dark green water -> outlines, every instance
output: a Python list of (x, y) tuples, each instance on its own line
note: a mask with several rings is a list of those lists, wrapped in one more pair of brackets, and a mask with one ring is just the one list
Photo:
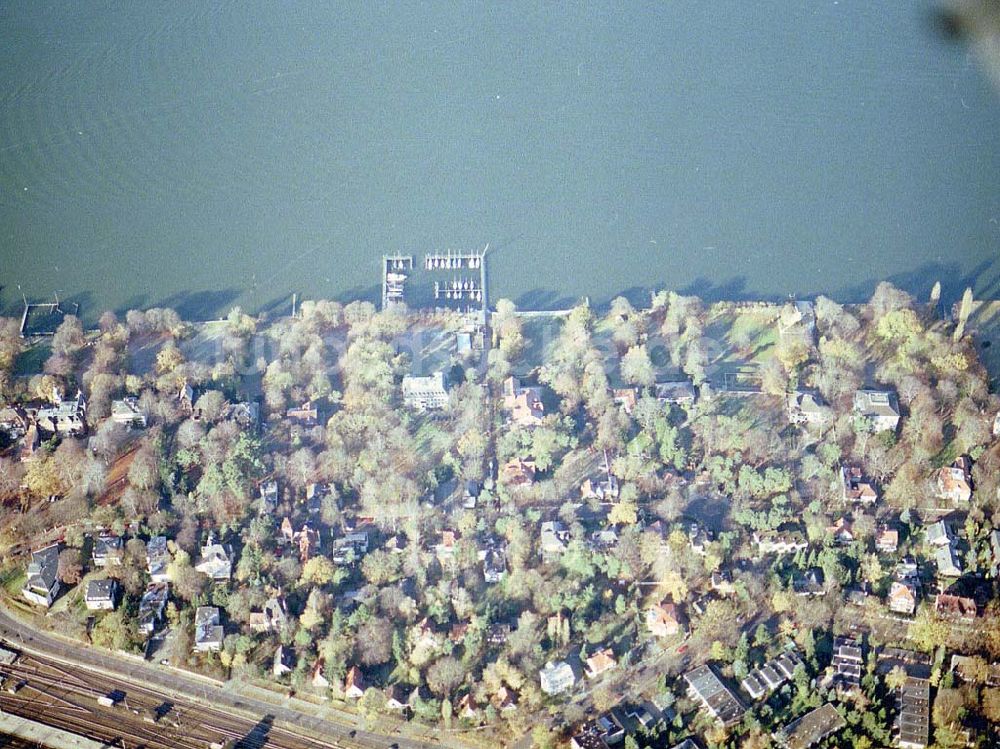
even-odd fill
[(491, 292), (530, 304), (549, 304), (587, 294), (599, 302), (623, 290), (668, 286), (716, 297), (826, 293), (857, 300), (885, 277), (924, 294), (938, 277), (953, 294), (971, 280), (983, 294), (995, 294), (1000, 262), (1000, 100), (965, 50), (938, 41), (927, 22), (928, 3), (807, 0), (625, 4), (629, 12), (589, 3), (539, 9), (530, 4), (354, 4), (271, 2), (27, 2), (0, 2), (0, 280), (7, 305), (19, 297), (16, 284), (38, 299), (58, 290), (93, 314), (100, 308), (171, 303), (187, 314), (206, 316), (235, 303), (261, 308), (289, 294), (375, 297), (381, 253), (492, 244)]

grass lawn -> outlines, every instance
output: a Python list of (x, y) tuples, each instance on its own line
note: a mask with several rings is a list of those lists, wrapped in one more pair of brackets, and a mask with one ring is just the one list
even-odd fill
[(21, 353), (16, 359), (14, 369), (14, 375), (18, 377), (28, 377), (35, 374), (41, 373), (45, 362), (51, 354), (51, 346), (44, 342), (33, 345)]
[(0, 572), (0, 583), (9, 595), (13, 598), (18, 598), (27, 578), (27, 574), (26, 569), (18, 565), (8, 567)]

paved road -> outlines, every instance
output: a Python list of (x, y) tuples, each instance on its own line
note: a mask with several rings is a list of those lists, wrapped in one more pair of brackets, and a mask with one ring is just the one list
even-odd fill
[[(357, 720), (349, 713), (337, 714), (332, 708), (315, 707), (310, 714), (290, 706), (290, 702), (275, 695), (276, 703), (251, 695), (236, 693), (232, 682), (223, 683), (158, 668), (139, 660), (92, 648), (82, 644), (71, 644), (51, 635), (37, 631), (0, 609), (0, 635), (19, 649), (69, 665), (94, 670), (103, 675), (121, 680), (124, 687), (130, 681), (149, 688), (162, 689), (165, 695), (177, 696), (216, 707), (228, 707), (255, 721), (269, 714), (292, 730), (309, 736), (328, 737), (343, 745), (366, 749), (384, 749), (395, 745), (402, 749), (436, 749), (442, 746), (463, 746), (461, 739), (453, 734), (441, 740), (431, 735), (428, 739), (402, 735), (388, 736), (357, 729), (348, 723), (335, 721)], [(332, 720), (316, 717), (317, 711), (331, 714)]]

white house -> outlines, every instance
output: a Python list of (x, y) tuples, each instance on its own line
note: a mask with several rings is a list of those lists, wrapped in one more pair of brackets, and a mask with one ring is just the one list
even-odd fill
[(448, 384), (444, 371), (439, 371), (429, 376), (404, 376), (402, 382), (402, 392), (405, 405), (416, 410), (438, 410), (447, 406), (449, 399)]
[(564, 661), (555, 662), (549, 661), (539, 672), (540, 683), (542, 691), (550, 695), (561, 694), (574, 686), (576, 678), (571, 666)]
[(32, 557), (27, 569), (27, 578), (22, 593), (27, 600), (35, 604), (47, 607), (51, 605), (59, 591), (58, 568), (59, 544), (55, 543), (32, 553)]
[(92, 580), (88, 582), (87, 588), (85, 594), (85, 604), (88, 610), (112, 610), (116, 607), (117, 589), (117, 581), (112, 578), (100, 580)]
[(224, 630), (220, 622), (220, 610), (216, 607), (205, 606), (197, 608), (195, 618), (195, 639), (194, 650), (199, 652), (221, 651), (224, 635)]

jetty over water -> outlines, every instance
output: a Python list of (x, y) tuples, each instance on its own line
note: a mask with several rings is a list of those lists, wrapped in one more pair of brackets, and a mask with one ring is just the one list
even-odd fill
[(44, 303), (29, 303), (25, 300), (20, 329), (20, 337), (25, 338), (54, 335), (67, 314), (77, 315), (79, 311), (79, 304), (73, 302), (71, 311), (64, 311), (57, 296), (54, 302)]
[(484, 320), (487, 307), (486, 255), (489, 248), (488, 243), (483, 250), (436, 250), (425, 253), (420, 264), (415, 264), (413, 254), (382, 255), (382, 308), (386, 309), (398, 304), (403, 304), (412, 309), (450, 310), (483, 315)]

